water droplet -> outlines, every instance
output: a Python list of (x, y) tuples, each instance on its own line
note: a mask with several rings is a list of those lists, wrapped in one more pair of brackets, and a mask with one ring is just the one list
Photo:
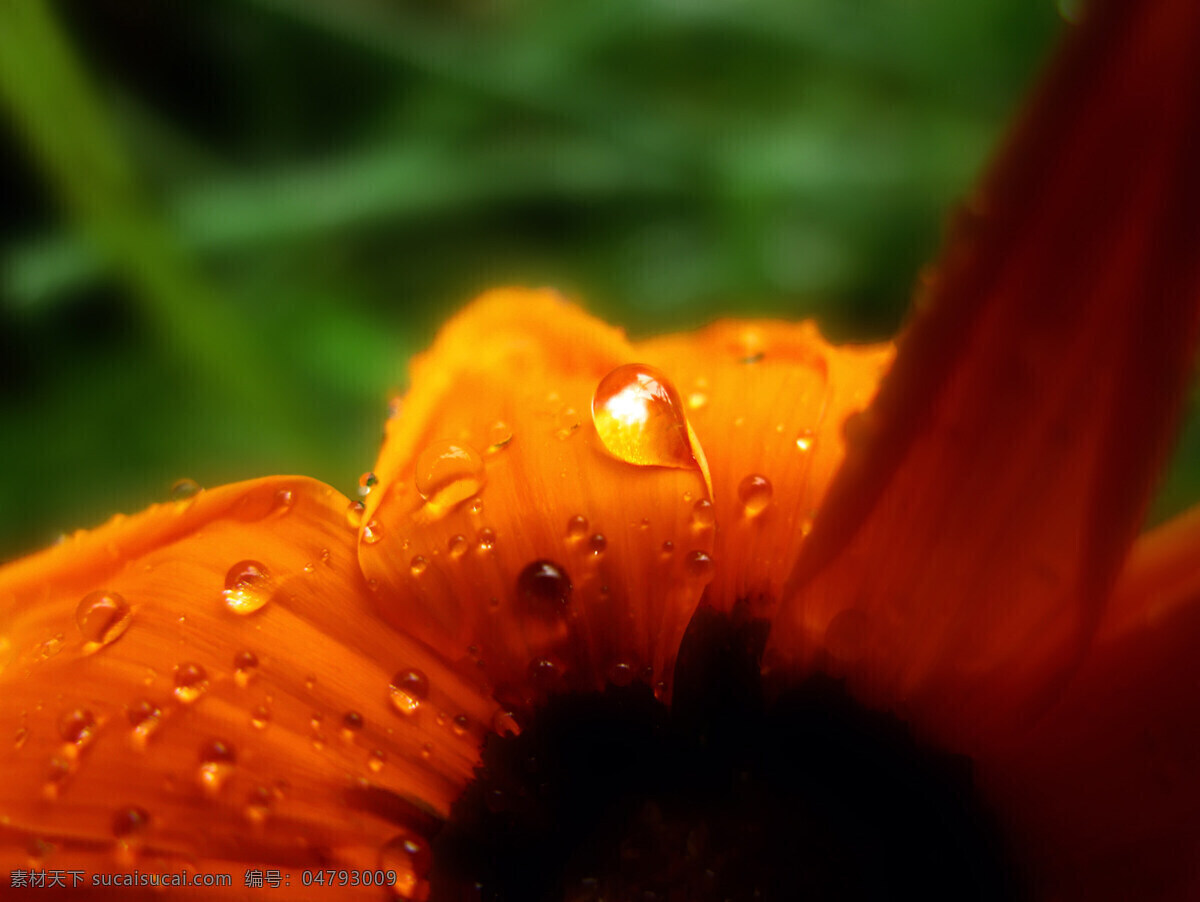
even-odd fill
[(469, 718), (464, 714), (460, 714), (455, 717), (452, 722), (452, 729), (455, 735), (462, 737), (466, 732), (469, 724)]
[(383, 539), (383, 532), (382, 527), (377, 520), (371, 520), (362, 531), (362, 540), (364, 544), (371, 545), (376, 544)]
[(235, 681), (239, 687), (244, 688), (249, 684), (254, 675), (259, 663), (257, 656), (251, 651), (240, 651), (233, 657), (234, 675)]
[(674, 548), (674, 543), (669, 540), (663, 542), (661, 549), (662, 556), (665, 558), (669, 557), (673, 554)]
[(484, 508), (483, 502), (480, 498), (476, 497), (471, 502), (469, 506), (470, 514), (477, 515), (481, 514)]
[(739, 485), (738, 494), (744, 513), (750, 517), (757, 516), (767, 509), (771, 502), (773, 487), (769, 479), (764, 476), (753, 474), (744, 478)]
[(812, 431), (804, 430), (797, 435), (796, 442), (797, 449), (801, 452), (807, 452), (811, 451), (815, 444), (816, 436)]
[(445, 513), (464, 501), (478, 494), (486, 483), (486, 473), (481, 455), (467, 444), (442, 440), (428, 446), (417, 456), (415, 476), (416, 488), (430, 509), (436, 513)]
[(700, 532), (714, 527), (716, 520), (715, 508), (711, 501), (704, 499), (700, 499), (694, 504), (690, 519), (691, 529), (695, 532)]
[(213, 739), (203, 744), (200, 749), (198, 779), (201, 786), (209, 795), (216, 794), (232, 774), (236, 760), (236, 755), (232, 746), (223, 740)]
[(607, 538), (603, 535), (598, 533), (591, 536), (588, 543), (589, 550), (592, 556), (597, 558), (602, 556), (607, 546)]
[(208, 687), (208, 680), (206, 670), (199, 664), (189, 662), (178, 665), (175, 670), (174, 683), (174, 695), (180, 701), (186, 704), (192, 703), (202, 696)]
[(700, 550), (689, 552), (686, 561), (686, 571), (690, 578), (698, 580), (707, 580), (711, 578), (713, 571), (713, 561), (709, 554)]
[(488, 440), (489, 444), (487, 450), (489, 454), (494, 454), (504, 449), (511, 441), (513, 437), (513, 433), (511, 427), (503, 421), (496, 421), (489, 427), (488, 436)]
[(410, 571), (414, 577), (418, 577), (425, 573), (428, 568), (428, 562), (426, 558), (420, 555), (412, 557), (410, 564)]
[(520, 733), (520, 729), (517, 723), (513, 712), (507, 710), (501, 709), (496, 712), (493, 718), (493, 731), (501, 736), (510, 735), (516, 735)]
[(555, 562), (542, 559), (528, 564), (520, 573), (517, 580), (517, 595), (527, 613), (542, 617), (557, 617), (564, 613), (570, 600), (573, 587), (566, 570)]
[(243, 560), (233, 565), (226, 574), (225, 587), (222, 593), (225, 605), (232, 613), (246, 615), (258, 611), (270, 600), (272, 589), (270, 574), (265, 565), (260, 562), (252, 560)]
[(273, 501), (273, 511), (278, 516), (283, 516), (290, 512), (294, 504), (294, 493), (289, 489), (280, 489), (275, 493)]
[(19, 750), (24, 746), (28, 739), (29, 733), (28, 728), (22, 727), (16, 730), (14, 737), (14, 749)]
[[(358, 483), (360, 494), (364, 494), (369, 493), (372, 488), (378, 484), (378, 478), (374, 472), (363, 472), (359, 478)], [(366, 490), (365, 492), (361, 490)]]
[(244, 813), (247, 819), (252, 823), (259, 824), (264, 823), (270, 812), (270, 807), (273, 800), (273, 795), (269, 789), (260, 785), (251, 790), (247, 797)]
[(135, 806), (130, 806), (119, 810), (114, 814), (112, 822), (112, 833), (115, 838), (125, 838), (145, 831), (149, 823), (149, 814), (142, 808)]
[(356, 500), (349, 503), (346, 510), (346, 523), (348, 528), (353, 531), (357, 531), (361, 526), (365, 506), (362, 501)]
[(123, 635), (130, 625), (132, 619), (130, 606), (123, 596), (115, 592), (95, 591), (83, 597), (76, 608), (75, 614), (76, 622), (85, 641), (93, 644), (96, 648), (110, 644)]
[(368, 756), (367, 763), (368, 768), (374, 773), (378, 773), (382, 771), (386, 762), (386, 755), (384, 750), (376, 749), (371, 751)]
[(566, 534), (568, 539), (574, 541), (578, 541), (584, 538), (588, 532), (589, 524), (587, 518), (581, 515), (573, 516), (568, 522)]
[(607, 676), (609, 682), (618, 687), (626, 687), (632, 684), (636, 676), (637, 669), (635, 665), (627, 661), (616, 661), (609, 669)]
[(682, 403), (676, 390), (661, 372), (644, 364), (629, 364), (617, 368), (602, 379), (595, 391), (592, 404), (592, 414), (597, 433), (605, 448), (618, 459), (637, 465), (690, 468), (696, 465)]
[(395, 897), (405, 899), (415, 898), (422, 892), (424, 878), (428, 875), (432, 862), (432, 856), (426, 843), (419, 839), (405, 836), (399, 836), (390, 840), (381, 847), (379, 854), (379, 867), (386, 872), (391, 870), (395, 875), (395, 879), (390, 888)]
[(266, 729), (271, 719), (271, 714), (268, 708), (263, 705), (258, 705), (251, 711), (250, 721), (253, 727), (260, 730)]
[(421, 756), (424, 760), (428, 760), (431, 758), (433, 749), (432, 744), (427, 742), (422, 745)]
[(556, 426), (555, 435), (560, 440), (565, 440), (574, 435), (581, 425), (581, 420), (578, 413), (574, 408), (568, 407), (557, 414), (555, 418)]
[(484, 527), (477, 532), (477, 550), (482, 553), (490, 552), (494, 549), (496, 541), (496, 533), (490, 528)]
[(422, 671), (413, 669), (396, 672), (389, 686), (389, 697), (394, 708), (399, 712), (407, 716), (411, 716), (417, 712), (421, 705), (428, 697), (430, 688), (428, 679)]
[(93, 713), (85, 708), (79, 708), (66, 712), (59, 720), (59, 732), (64, 741), (72, 746), (75, 751), (82, 750), (94, 739), (96, 727), (96, 719)]
[(460, 558), (465, 554), (469, 547), (469, 543), (464, 535), (458, 534), (450, 538), (448, 545), (448, 552), (452, 558)]
[(195, 480), (188, 478), (183, 478), (174, 482), (171, 487), (169, 493), (170, 500), (178, 502), (192, 499), (202, 491), (202, 487)]
[(352, 710), (346, 712), (343, 716), (342, 720), (343, 734), (349, 735), (362, 729), (364, 722), (362, 714), (357, 711)]
[(129, 707), (127, 715), (132, 730), (131, 739), (133, 746), (139, 750), (144, 749), (149, 739), (161, 724), (162, 712), (159, 706), (147, 699), (141, 699)]

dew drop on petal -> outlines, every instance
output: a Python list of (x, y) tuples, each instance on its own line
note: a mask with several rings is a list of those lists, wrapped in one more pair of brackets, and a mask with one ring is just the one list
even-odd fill
[(593, 557), (598, 557), (602, 556), (607, 547), (607, 538), (602, 534), (597, 533), (591, 536), (588, 542), (588, 547), (590, 552)]
[(517, 579), (517, 595), (523, 610), (536, 616), (555, 617), (564, 613), (570, 600), (573, 588), (571, 580), (565, 568), (555, 562), (543, 559), (532, 562), (523, 568)]
[(144, 832), (148, 826), (150, 818), (148, 813), (144, 809), (137, 806), (131, 806), (118, 810), (114, 815), (112, 821), (112, 832), (114, 837), (121, 839)]
[(477, 536), (477, 550), (482, 553), (490, 552), (494, 549), (496, 541), (496, 534), (491, 528), (485, 527), (478, 531)]
[(93, 713), (85, 708), (76, 708), (63, 714), (59, 722), (59, 734), (65, 742), (80, 750), (87, 746), (94, 738), (96, 726), (96, 719)]
[(581, 515), (576, 515), (568, 521), (566, 533), (567, 538), (573, 541), (578, 541), (584, 538), (588, 532), (589, 524), (587, 518)]
[(197, 663), (188, 662), (178, 665), (175, 670), (174, 683), (174, 695), (180, 701), (186, 704), (192, 703), (202, 696), (208, 687), (208, 679), (206, 670)]
[(376, 520), (371, 520), (364, 528), (362, 534), (362, 540), (364, 544), (371, 545), (378, 544), (383, 538), (383, 529), (380, 523)]
[(764, 476), (753, 474), (744, 478), (738, 486), (738, 495), (745, 515), (751, 517), (757, 516), (767, 509), (771, 502), (773, 487), (769, 479)]
[(713, 562), (711, 556), (705, 551), (698, 550), (690, 552), (687, 556), (685, 564), (686, 570), (689, 577), (696, 580), (706, 580), (711, 578), (713, 571)]
[(161, 724), (162, 712), (159, 706), (147, 699), (141, 699), (130, 706), (127, 713), (128, 719), (132, 729), (131, 740), (134, 747), (140, 750), (144, 749), (148, 741)]
[(222, 593), (225, 605), (231, 612), (241, 615), (251, 614), (261, 609), (270, 599), (273, 590), (270, 574), (265, 565), (255, 560), (244, 560), (235, 564), (228, 570), (225, 580), (225, 588)]
[(815, 433), (809, 430), (804, 430), (797, 435), (795, 444), (797, 449), (802, 453), (811, 451), (815, 444), (816, 438)]
[(386, 755), (384, 750), (376, 749), (371, 751), (368, 756), (367, 763), (368, 768), (374, 773), (378, 773), (382, 771), (386, 762)]
[(496, 421), (489, 427), (488, 434), (488, 446), (487, 450), (489, 454), (494, 454), (504, 449), (511, 441), (513, 437), (513, 432), (510, 426), (503, 421)]
[(668, 558), (674, 553), (674, 542), (667, 540), (662, 543), (661, 550), (661, 554), (663, 558)]
[(174, 482), (171, 487), (169, 493), (170, 499), (177, 502), (190, 500), (202, 491), (202, 487), (195, 480), (188, 478), (183, 478)]
[(197, 778), (202, 788), (209, 794), (216, 794), (232, 774), (236, 760), (236, 754), (232, 746), (223, 740), (214, 739), (206, 742), (201, 746), (199, 758), (200, 763)]
[(428, 679), (422, 671), (415, 669), (410, 669), (397, 672), (389, 685), (389, 698), (394, 708), (399, 712), (407, 716), (414, 715), (419, 709), (421, 705), (428, 697), (430, 688)]
[(456, 736), (463, 736), (467, 731), (469, 724), (469, 718), (464, 714), (460, 714), (455, 717), (452, 722), (452, 729)]
[(365, 506), (362, 501), (356, 500), (350, 502), (347, 507), (345, 518), (347, 527), (353, 531), (357, 531), (361, 526)]
[(432, 856), (427, 844), (418, 838), (405, 836), (399, 836), (390, 840), (381, 847), (378, 860), (379, 868), (386, 872), (394, 872), (395, 878), (389, 889), (395, 897), (403, 899), (417, 898), (419, 893), (423, 899), (423, 880), (428, 875), (432, 862)]
[(359, 478), (358, 483), (360, 490), (364, 488), (368, 492), (379, 482), (378, 478), (374, 472), (363, 472)]
[(617, 368), (604, 377), (596, 388), (592, 403), (593, 422), (603, 445), (614, 457), (635, 465), (691, 468), (697, 465), (692, 449), (682, 403), (677, 391), (660, 371), (645, 364), (628, 364)]
[(342, 731), (343, 737), (348, 739), (363, 728), (364, 722), (363, 715), (357, 711), (352, 710), (346, 712), (342, 718)]
[(289, 489), (280, 489), (275, 493), (273, 503), (273, 512), (280, 517), (290, 512), (294, 504), (294, 493)]
[(448, 552), (452, 558), (461, 558), (469, 548), (469, 543), (465, 536), (460, 534), (456, 534), (449, 539), (448, 548)]
[(258, 705), (252, 711), (250, 717), (251, 725), (258, 730), (262, 730), (266, 728), (270, 722), (271, 716), (270, 710), (265, 705)]
[(713, 528), (716, 521), (715, 507), (710, 500), (700, 499), (694, 504), (690, 519), (690, 526), (693, 531), (698, 532)]
[(75, 617), (79, 629), (86, 642), (92, 643), (97, 647), (110, 644), (123, 635), (130, 625), (132, 618), (130, 604), (119, 593), (103, 591), (94, 591), (83, 597), (76, 608)]
[(419, 577), (425, 573), (428, 568), (428, 561), (424, 556), (418, 555), (412, 558), (410, 562), (410, 572), (415, 577)]
[(265, 822), (270, 812), (270, 807), (273, 800), (273, 795), (269, 789), (263, 786), (257, 786), (249, 792), (244, 809), (245, 816), (251, 823), (260, 824)]
[(257, 656), (252, 651), (240, 651), (234, 655), (233, 661), (235, 681), (239, 687), (244, 688), (249, 684), (255, 673), (259, 663)]
[(428, 446), (417, 456), (415, 476), (416, 488), (421, 496), (435, 513), (444, 513), (479, 493), (485, 485), (486, 474), (482, 455), (462, 442), (436, 441)]

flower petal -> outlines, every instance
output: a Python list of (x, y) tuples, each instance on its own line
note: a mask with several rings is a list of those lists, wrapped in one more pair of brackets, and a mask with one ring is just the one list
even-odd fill
[[(395, 867), (387, 842), (398, 835), (421, 843), (469, 780), (495, 707), (428, 649), (380, 624), (356, 562), (353, 532), (344, 525), (346, 499), (312, 479), (277, 477), (223, 487), (124, 518), (0, 570), (0, 766), (1, 857), (14, 867), (94, 866), (98, 872), (154, 867), (229, 872), (236, 863), (292, 868), (292, 885), (298, 892), (301, 866)], [(428, 689), (413, 717), (396, 712), (388, 684), (397, 671), (422, 670)]]
[(614, 446), (626, 459), (614, 457), (596, 431), (590, 411), (600, 380), (636, 358), (623, 336), (546, 291), (501, 290), (486, 294), (446, 326), (432, 350), (412, 363), (412, 388), (399, 415), (390, 421), (365, 512), (360, 557), (364, 573), (377, 583), (384, 617), (453, 658), (476, 659), (482, 674), (508, 704), (525, 705), (552, 687), (597, 688), (641, 676), (666, 693), (677, 647), (711, 571), (712, 528), (692, 529), (691, 513), (706, 491), (702, 458), (673, 407), (660, 409), (639, 428), (615, 437)]
[(708, 605), (726, 612), (738, 601), (747, 601), (754, 616), (771, 617), (780, 598), (783, 579), (791, 569), (814, 516), (845, 453), (842, 426), (847, 417), (864, 409), (874, 395), (877, 383), (895, 354), (891, 345), (837, 348), (825, 342), (812, 322), (721, 321), (699, 332), (661, 337), (636, 344), (637, 355), (671, 373), (683, 393), (693, 427), (706, 454), (712, 478), (714, 512), (718, 526), (714, 556), (720, 563), (704, 597)]
[(881, 704), (903, 705), (948, 733), (1001, 732), (1045, 703), (1081, 658), (1141, 517), (1151, 482), (1162, 462), (1194, 355), (1199, 295), (1200, 175), (1192, 152), (1200, 143), (1200, 6), (1188, 0), (1093, 4), (1011, 146), (955, 228), (948, 251), (870, 411), (850, 430), (855, 440), (789, 583), (791, 599), (772, 640), (774, 652), (803, 670), (826, 656), (852, 661), (859, 693)]
[(1039, 868), (1038, 881), (1050, 897), (1112, 899), (1194, 899), (1200, 876), (1200, 686), (1196, 661), (1200, 629), (1200, 508), (1138, 541), (1088, 659), (1061, 700), (1030, 730), (1014, 733), (1007, 743), (989, 748), (976, 758), (981, 778), (1011, 821), (1010, 834), (1025, 843), (1024, 856)]

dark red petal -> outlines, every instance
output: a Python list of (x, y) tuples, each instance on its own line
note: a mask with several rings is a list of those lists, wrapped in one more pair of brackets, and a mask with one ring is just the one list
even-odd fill
[(899, 356), (872, 409), (851, 429), (851, 449), (789, 583), (790, 600), (772, 638), (777, 655), (803, 670), (829, 655), (852, 664), (860, 694), (881, 704), (901, 705), (942, 733), (1002, 732), (1045, 702), (1076, 664), (1095, 630), (1121, 561), (1135, 534), (1174, 425), (1194, 353), (1200, 292), (1200, 215), (1200, 5), (1191, 0), (1097, 4), (1069, 42), (1011, 144), (953, 229), (947, 254), (900, 346)]

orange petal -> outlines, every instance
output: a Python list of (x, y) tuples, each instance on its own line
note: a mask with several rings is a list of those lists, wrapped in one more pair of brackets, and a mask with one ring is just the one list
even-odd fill
[(1011, 821), (1009, 834), (1025, 843), (1025, 858), (1041, 869), (1037, 876), (1048, 897), (1102, 899), (1194, 899), (1200, 875), (1200, 684), (1196, 662), (1200, 631), (1200, 508), (1139, 541), (1087, 660), (1060, 701), (1035, 726), (976, 756), (982, 781)]
[(1163, 459), (1193, 358), (1200, 298), (1200, 258), (1196, 254), (1200, 185), (1193, 149), (1200, 145), (1200, 52), (1200, 6), (1188, 0), (1093, 5), (1002, 161), (956, 227), (947, 255), (901, 344), (895, 365), (855, 433), (859, 440), (834, 484), (790, 582), (790, 599), (773, 637), (774, 653), (803, 670), (832, 655), (852, 671), (860, 694), (881, 704), (904, 705), (947, 733), (1002, 732), (1052, 696), (1055, 686), (1079, 661), (1142, 516), (1150, 484)]
[(847, 417), (863, 409), (874, 395), (879, 376), (891, 362), (894, 348), (889, 344), (856, 348), (835, 348), (824, 341), (811, 321), (798, 324), (770, 321), (721, 321), (698, 333), (667, 336), (639, 343), (635, 353), (673, 375), (683, 394), (688, 413), (710, 467), (717, 529), (714, 556), (720, 562), (704, 600), (718, 610), (729, 611), (737, 601), (747, 601), (754, 616), (772, 617), (786, 577), (845, 452), (842, 426)]
[[(429, 649), (379, 623), (357, 565), (353, 533), (344, 522), (345, 498), (307, 478), (276, 477), (224, 487), (110, 523), (0, 571), (0, 766), (6, 776), (0, 785), (0, 857), (13, 868), (87, 868), (90, 873), (157, 869), (232, 873), (239, 888), (247, 865), (290, 869), (293, 891), (303, 895), (300, 868), (323, 866), (364, 868), (403, 860), (386, 844), (396, 836), (421, 843), (472, 775), (483, 733), (491, 726), (494, 708)], [(428, 688), (413, 714), (398, 713), (388, 691), (394, 674), (412, 669), (423, 671)]]
[(593, 396), (605, 376), (637, 359), (622, 334), (587, 316), (549, 291), (504, 290), (487, 294), (446, 326), (432, 350), (412, 363), (412, 387), (400, 415), (391, 419), (365, 512), (360, 558), (364, 572), (377, 583), (384, 617), (453, 658), (473, 659), (504, 700), (521, 706), (552, 686), (594, 688), (643, 676), (665, 692), (679, 642), (711, 571), (712, 529), (691, 526), (693, 507), (706, 492), (700, 451), (678, 441), (687, 431), (676, 410), (645, 392), (663, 387), (651, 378), (623, 395), (608, 383), (604, 397), (619, 396), (616, 411), (649, 403), (647, 418), (601, 420), (620, 459), (602, 441), (591, 416)]

